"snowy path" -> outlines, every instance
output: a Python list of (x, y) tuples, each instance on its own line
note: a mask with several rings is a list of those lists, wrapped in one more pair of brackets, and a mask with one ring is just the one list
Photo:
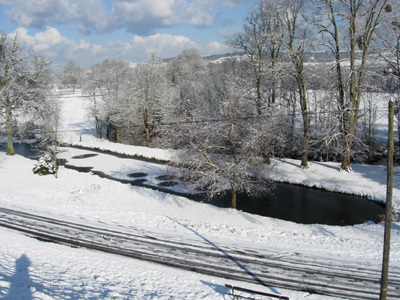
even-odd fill
[[(46, 240), (93, 249), (145, 260), (183, 269), (220, 277), (270, 286), (310, 292), (318, 294), (343, 297), (347, 299), (377, 299), (379, 290), (380, 265), (366, 264), (362, 265), (326, 257), (310, 256), (295, 252), (277, 253), (262, 249), (238, 247), (232, 244), (220, 245), (204, 237), (186, 225), (180, 224), (196, 235), (199, 239), (188, 240), (187, 236), (168, 235), (121, 226), (118, 230), (112, 230), (105, 224), (98, 223), (86, 224), (79, 224), (7, 209), (0, 208), (0, 225), (19, 230)], [(400, 299), (400, 269), (397, 265), (391, 267), (388, 299)]]

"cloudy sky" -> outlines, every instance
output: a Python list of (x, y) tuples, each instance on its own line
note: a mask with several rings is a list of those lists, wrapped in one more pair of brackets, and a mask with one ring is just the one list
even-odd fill
[(60, 70), (67, 61), (77, 61), (82, 67), (87, 68), (108, 58), (133, 61), (144, 61), (153, 53), (162, 58), (175, 57), (181, 50), (196, 48), (203, 55), (226, 53), (228, 50), (225, 44), (227, 37), (240, 29), (247, 12), (254, 6), (257, 0), (0, 0), (0, 31), (12, 35), (18, 34), (19, 38), (37, 53), (49, 58), (54, 62), (55, 70)]

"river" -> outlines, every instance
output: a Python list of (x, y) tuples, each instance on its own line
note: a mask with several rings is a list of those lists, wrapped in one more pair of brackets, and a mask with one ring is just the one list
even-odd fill
[[(242, 211), (263, 216), (272, 217), (304, 224), (323, 224), (344, 226), (358, 224), (370, 221), (379, 223), (386, 210), (382, 204), (358, 196), (338, 193), (289, 184), (276, 183), (274, 189), (267, 194), (257, 197), (239, 193), (237, 208)], [(76, 154), (72, 156), (66, 155), (68, 148), (63, 148), (64, 166), (82, 172), (91, 172), (102, 177), (138, 186), (155, 189), (164, 192), (185, 196), (195, 201), (207, 203), (220, 207), (230, 208), (230, 193), (211, 199), (204, 195), (191, 193), (187, 186), (183, 187), (177, 176), (172, 175), (165, 164), (160, 164), (155, 161), (141, 160), (90, 150), (75, 149), (71, 152)], [(16, 153), (31, 158), (38, 158), (38, 151), (25, 144), (14, 144)], [(117, 160), (124, 160), (124, 171), (104, 167), (106, 160), (111, 165), (118, 166)], [(5, 151), (5, 144), (0, 145), (0, 151)], [(114, 164), (110, 160), (115, 160)]]

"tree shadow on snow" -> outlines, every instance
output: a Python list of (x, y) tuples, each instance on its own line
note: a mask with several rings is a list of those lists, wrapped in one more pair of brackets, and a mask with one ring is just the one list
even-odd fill
[(340, 172), (340, 165), (338, 166), (329, 165), (328, 163), (324, 162), (312, 161), (312, 164), (318, 165), (324, 168), (326, 168), (331, 169), (335, 171)]
[[(391, 224), (391, 229), (394, 230), (400, 231), (400, 226), (394, 223)], [(384, 226), (384, 223), (382, 223), (382, 226)]]
[(214, 284), (206, 281), (200, 280), (201, 283), (209, 287), (215, 291), (216, 293), (220, 294), (220, 295), (225, 297), (225, 296), (229, 290), (229, 289), (222, 285)]
[[(266, 287), (268, 287), (268, 285), (264, 282), (255, 274), (230, 254), (217, 245), (188, 226), (181, 223), (180, 222), (169, 217), (169, 219), (192, 232), (197, 236), (199, 237), (216, 249), (222, 253), (223, 255), (234, 263), (247, 274), (254, 280), (254, 282), (262, 285)], [(277, 294), (279, 294), (279, 292), (273, 288), (269, 287), (270, 290)]]

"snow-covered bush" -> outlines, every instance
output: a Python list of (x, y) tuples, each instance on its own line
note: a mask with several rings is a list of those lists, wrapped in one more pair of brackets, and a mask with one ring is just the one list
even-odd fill
[(34, 174), (44, 175), (55, 174), (56, 170), (55, 171), (55, 166), (52, 157), (47, 153), (40, 157), (38, 163), (34, 164), (33, 171)]

